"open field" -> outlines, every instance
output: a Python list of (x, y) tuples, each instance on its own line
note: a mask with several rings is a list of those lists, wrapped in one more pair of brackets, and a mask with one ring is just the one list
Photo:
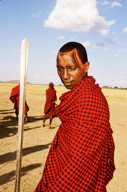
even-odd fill
[[(27, 84), (27, 88), (26, 99), (30, 110), (28, 114), (30, 119), (30, 123), (25, 123), (24, 127), (23, 148), (22, 168), (21, 187), (21, 192), (34, 192), (34, 190), (42, 176), (42, 172), (49, 149), (54, 136), (60, 124), (60, 120), (56, 117), (53, 121), (54, 128), (50, 129), (48, 127), (48, 119), (47, 122), (47, 126), (42, 128), (43, 113), (45, 101), (45, 91), (48, 86), (44, 85), (39, 85)], [(1, 99), (0, 108), (0, 172), (0, 192), (14, 192), (15, 180), (16, 157), (17, 143), (17, 128), (18, 128), (13, 107), (13, 103), (9, 99), (10, 94), (12, 88), (17, 84), (5, 83), (0, 83), (0, 101)], [(113, 135), (115, 143), (115, 160), (116, 170), (114, 174), (114, 177), (108, 185), (106, 190), (109, 192), (127, 192), (127, 90), (111, 89), (103, 89), (103, 92), (107, 99), (109, 104), (110, 112), (110, 120), (111, 126), (113, 130)], [(62, 86), (55, 86), (57, 93), (57, 99), (63, 93), (67, 90)], [(59, 104), (59, 100), (57, 100), (56, 104)]]

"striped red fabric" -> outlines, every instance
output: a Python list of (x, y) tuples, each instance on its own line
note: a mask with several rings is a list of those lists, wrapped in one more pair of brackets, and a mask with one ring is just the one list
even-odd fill
[(115, 169), (114, 164), (114, 144), (112, 136), (112, 131), (110, 127), (109, 118), (109, 110), (107, 102), (101, 90), (97, 84), (96, 85), (93, 77), (88, 76), (80, 82), (71, 90), (60, 97), (61, 102), (59, 106), (57, 106), (57, 114), (61, 120), (61, 125), (52, 143), (51, 148), (48, 155), (44, 169), (42, 178), (39, 183), (35, 191), (38, 192), (42, 191), (47, 192), (72, 192), (76, 192), (80, 191), (89, 192), (106, 192), (106, 186), (113, 176), (113, 173)]

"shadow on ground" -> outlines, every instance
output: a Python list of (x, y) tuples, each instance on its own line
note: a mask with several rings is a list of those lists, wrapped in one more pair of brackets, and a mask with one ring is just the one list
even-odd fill
[[(6, 183), (15, 179), (15, 171), (12, 171), (8, 173), (0, 176), (0, 185), (2, 185)], [(32, 164), (28, 166), (22, 168), (21, 171), (21, 176), (23, 176), (27, 174), (27, 172), (28, 172), (41, 166), (41, 164), (37, 163), (39, 164)]]
[(17, 127), (18, 123), (15, 117), (8, 115), (9, 116), (4, 116), (1, 122), (0, 123), (0, 139), (4, 138), (5, 137), (9, 137), (15, 135), (17, 132)]
[[(25, 148), (23, 150), (23, 156), (25, 156), (31, 153), (32, 153), (46, 149), (50, 147), (51, 143), (49, 143), (45, 145), (41, 145)], [(0, 155), (0, 164), (6, 163), (10, 161), (12, 161), (16, 159), (16, 150), (15, 152), (5, 153), (7, 154)], [(4, 184), (15, 179), (15, 171), (11, 171), (11, 172), (4, 174), (0, 176), (0, 185)], [(27, 172), (37, 168), (41, 166), (41, 164), (33, 164), (22, 168), (21, 171), (21, 175), (23, 176), (27, 174)]]
[[(23, 156), (25, 156), (31, 153), (32, 153), (46, 149), (50, 147), (51, 143), (49, 143), (45, 145), (39, 145), (26, 148), (23, 149)], [(0, 164), (4, 164), (3, 163), (11, 161), (16, 160), (16, 151), (12, 152), (11, 152), (1, 155), (0, 156)]]
[[(10, 115), (10, 111), (9, 113), (4, 113), (4, 115), (3, 119), (0, 119), (0, 139), (7, 137), (10, 137), (15, 135), (16, 133), (17, 135), (18, 129), (18, 122), (15, 116)], [(30, 116), (29, 119), (30, 121), (28, 123), (24, 121), (25, 124), (31, 123), (36, 121), (43, 120), (43, 117), (41, 116)], [(31, 125), (31, 129), (30, 128), (28, 129), (23, 129), (26, 130), (24, 131), (29, 130), (36, 128), (39, 128), (37, 127), (32, 127)], [(3, 115), (2, 111), (8, 111), (6, 110), (0, 110), (0, 111)]]
[[(0, 139), (7, 137), (10, 137), (15, 135), (16, 133), (17, 135), (18, 129), (18, 122), (15, 116), (13, 114), (13, 116), (9, 113), (15, 113), (13, 112), (9, 112), (13, 110), (14, 109), (10, 109), (8, 110), (0, 110), (0, 114), (4, 114), (4, 115), (3, 119), (0, 119)], [(27, 124), (38, 121), (43, 120), (43, 117), (45, 116), (29, 116), (29, 122), (26, 122), (24, 121), (25, 124)], [(31, 128), (24, 129), (24, 131), (26, 131), (37, 128), (41, 128), (39, 127), (35, 127), (31, 126)], [(56, 115), (55, 115), (54, 118), (58, 116)], [(54, 128), (56, 127), (51, 127)], [(49, 119), (48, 117), (47, 119)]]
[(7, 110), (0, 110), (0, 114), (10, 114), (14, 113), (14, 110), (13, 109), (9, 109)]

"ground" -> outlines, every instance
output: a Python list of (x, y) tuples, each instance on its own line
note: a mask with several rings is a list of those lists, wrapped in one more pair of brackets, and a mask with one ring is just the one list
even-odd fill
[[(42, 124), (44, 112), (45, 95), (46, 85), (37, 85), (27, 84), (26, 95), (26, 99), (30, 109), (28, 114), (30, 119), (30, 122), (24, 124), (23, 141), (22, 165), (21, 174), (20, 192), (34, 192), (35, 189), (38, 183), (41, 178), (43, 169), (50, 146), (55, 134), (57, 131), (61, 122), (57, 116), (53, 121), (53, 126), (50, 130), (48, 126), (49, 120), (46, 121), (46, 127), (42, 127)], [(17, 84), (5, 83), (0, 83), (0, 96), (1, 100), (0, 107), (0, 165), (0, 192), (10, 192), (14, 191), (15, 185), (16, 156), (18, 136), (18, 123), (16, 119), (13, 107), (13, 103), (9, 99), (10, 94), (12, 88)], [(110, 121), (113, 132), (113, 136), (115, 144), (115, 160), (116, 170), (113, 178), (110, 182), (107, 187), (107, 192), (127, 192), (127, 152), (126, 148), (127, 144), (127, 90), (111, 89), (103, 89), (103, 92), (106, 97), (109, 104), (110, 112)], [(55, 86), (57, 93), (57, 97), (58, 97), (67, 90), (62, 86)], [(56, 103), (59, 104), (59, 98)]]

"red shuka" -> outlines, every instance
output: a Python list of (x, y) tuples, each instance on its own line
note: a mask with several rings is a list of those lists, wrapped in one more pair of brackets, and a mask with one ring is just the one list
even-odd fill
[[(20, 88), (20, 84), (16, 86), (15, 86), (12, 90), (10, 98), (9, 98), (14, 104), (15, 113), (18, 114), (19, 114), (19, 96)], [(29, 110), (29, 108), (25, 100), (25, 115)]]
[(46, 90), (46, 101), (44, 109), (45, 117), (49, 117), (55, 115), (56, 111), (55, 113), (55, 102), (57, 99), (56, 94), (56, 90), (54, 88), (50, 87), (48, 87), (50, 88)]
[(46, 162), (44, 169), (42, 178), (39, 183), (35, 191), (38, 192), (63, 192), (61, 191), (68, 192), (106, 192), (106, 186), (113, 176), (113, 173), (115, 169), (114, 164), (114, 144), (112, 136), (112, 131), (110, 127), (109, 118), (109, 110), (107, 102), (101, 90), (97, 84), (96, 85), (93, 77), (88, 76), (80, 82), (70, 91), (64, 94), (60, 98), (61, 102), (59, 106), (56, 107), (57, 113), (62, 122), (62, 123), (56, 134), (51, 146)]

